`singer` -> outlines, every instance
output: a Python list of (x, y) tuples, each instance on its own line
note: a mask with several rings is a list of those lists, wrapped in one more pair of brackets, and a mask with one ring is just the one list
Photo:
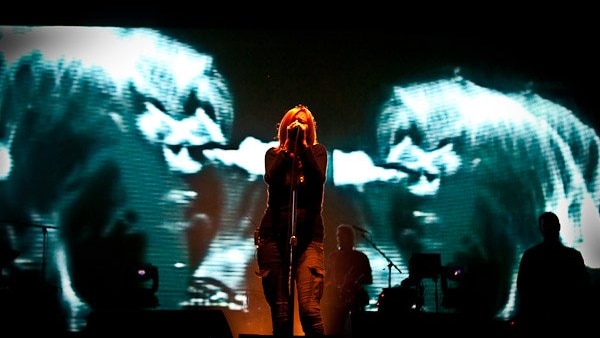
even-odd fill
[(264, 179), (267, 186), (267, 205), (258, 230), (257, 260), (259, 269), (258, 275), (262, 280), (263, 293), (270, 307), (273, 333), (274, 337), (293, 337), (293, 328), (294, 290), (297, 290), (299, 315), (302, 328), (306, 337), (316, 337), (325, 336), (320, 304), (324, 287), (324, 225), (322, 214), (327, 167), (328, 161), (326, 147), (317, 142), (316, 123), (310, 110), (305, 105), (297, 105), (286, 112), (278, 125), (277, 137), (279, 145), (268, 150), (265, 155), (265, 172)]

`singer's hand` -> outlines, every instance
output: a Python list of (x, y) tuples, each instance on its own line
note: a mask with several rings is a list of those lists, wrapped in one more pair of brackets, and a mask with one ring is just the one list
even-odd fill
[(301, 122), (296, 120), (289, 124), (287, 128), (288, 132), (288, 134), (298, 132), (296, 131), (300, 131), (305, 132), (306, 131), (308, 127), (307, 124)]
[(306, 134), (306, 130), (308, 129), (308, 125), (296, 120), (289, 124), (287, 128), (288, 141), (289, 141), (293, 144), (295, 149), (296, 142), (300, 147), (307, 147)]

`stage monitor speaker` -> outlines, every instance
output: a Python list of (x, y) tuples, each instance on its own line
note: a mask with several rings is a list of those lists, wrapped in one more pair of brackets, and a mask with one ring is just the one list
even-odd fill
[(225, 316), (221, 310), (209, 309), (169, 310), (152, 310), (111, 310), (93, 311), (88, 318), (86, 326), (83, 331), (85, 337), (107, 337), (111, 335), (131, 334), (137, 337), (149, 336), (156, 337), (187, 337), (192, 336), (196, 338), (233, 338), (233, 334)]

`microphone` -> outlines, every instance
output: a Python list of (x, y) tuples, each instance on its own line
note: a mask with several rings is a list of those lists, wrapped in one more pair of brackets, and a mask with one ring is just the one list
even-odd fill
[(300, 129), (299, 124), (298, 126), (297, 124), (292, 127), (288, 129), (288, 137), (292, 138), (297, 136), (299, 134), (298, 132)]
[(293, 126), (289, 131), (290, 134), (296, 136), (296, 135), (300, 135), (303, 131), (303, 130), (300, 125), (301, 124), (297, 124)]
[(293, 139), (296, 144), (297, 144), (302, 141), (304, 131), (301, 127), (300, 124), (295, 124), (292, 128), (288, 130), (288, 138)]
[(359, 227), (355, 225), (351, 225), (354, 229), (360, 232), (364, 233), (368, 233), (370, 232), (365, 229), (360, 227)]

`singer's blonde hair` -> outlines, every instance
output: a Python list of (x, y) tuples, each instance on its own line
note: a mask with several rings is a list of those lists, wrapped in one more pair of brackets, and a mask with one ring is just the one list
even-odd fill
[(316, 126), (316, 121), (312, 113), (308, 108), (308, 107), (301, 104), (298, 104), (286, 112), (277, 126), (278, 131), (277, 138), (279, 142), (279, 146), (282, 147), (286, 143), (287, 137), (287, 129), (288, 125), (292, 123), (295, 119), (296, 115), (301, 112), (305, 112), (307, 119), (306, 123), (308, 127), (306, 133), (307, 133), (306, 138), (308, 145), (313, 145), (318, 143), (317, 139)]

